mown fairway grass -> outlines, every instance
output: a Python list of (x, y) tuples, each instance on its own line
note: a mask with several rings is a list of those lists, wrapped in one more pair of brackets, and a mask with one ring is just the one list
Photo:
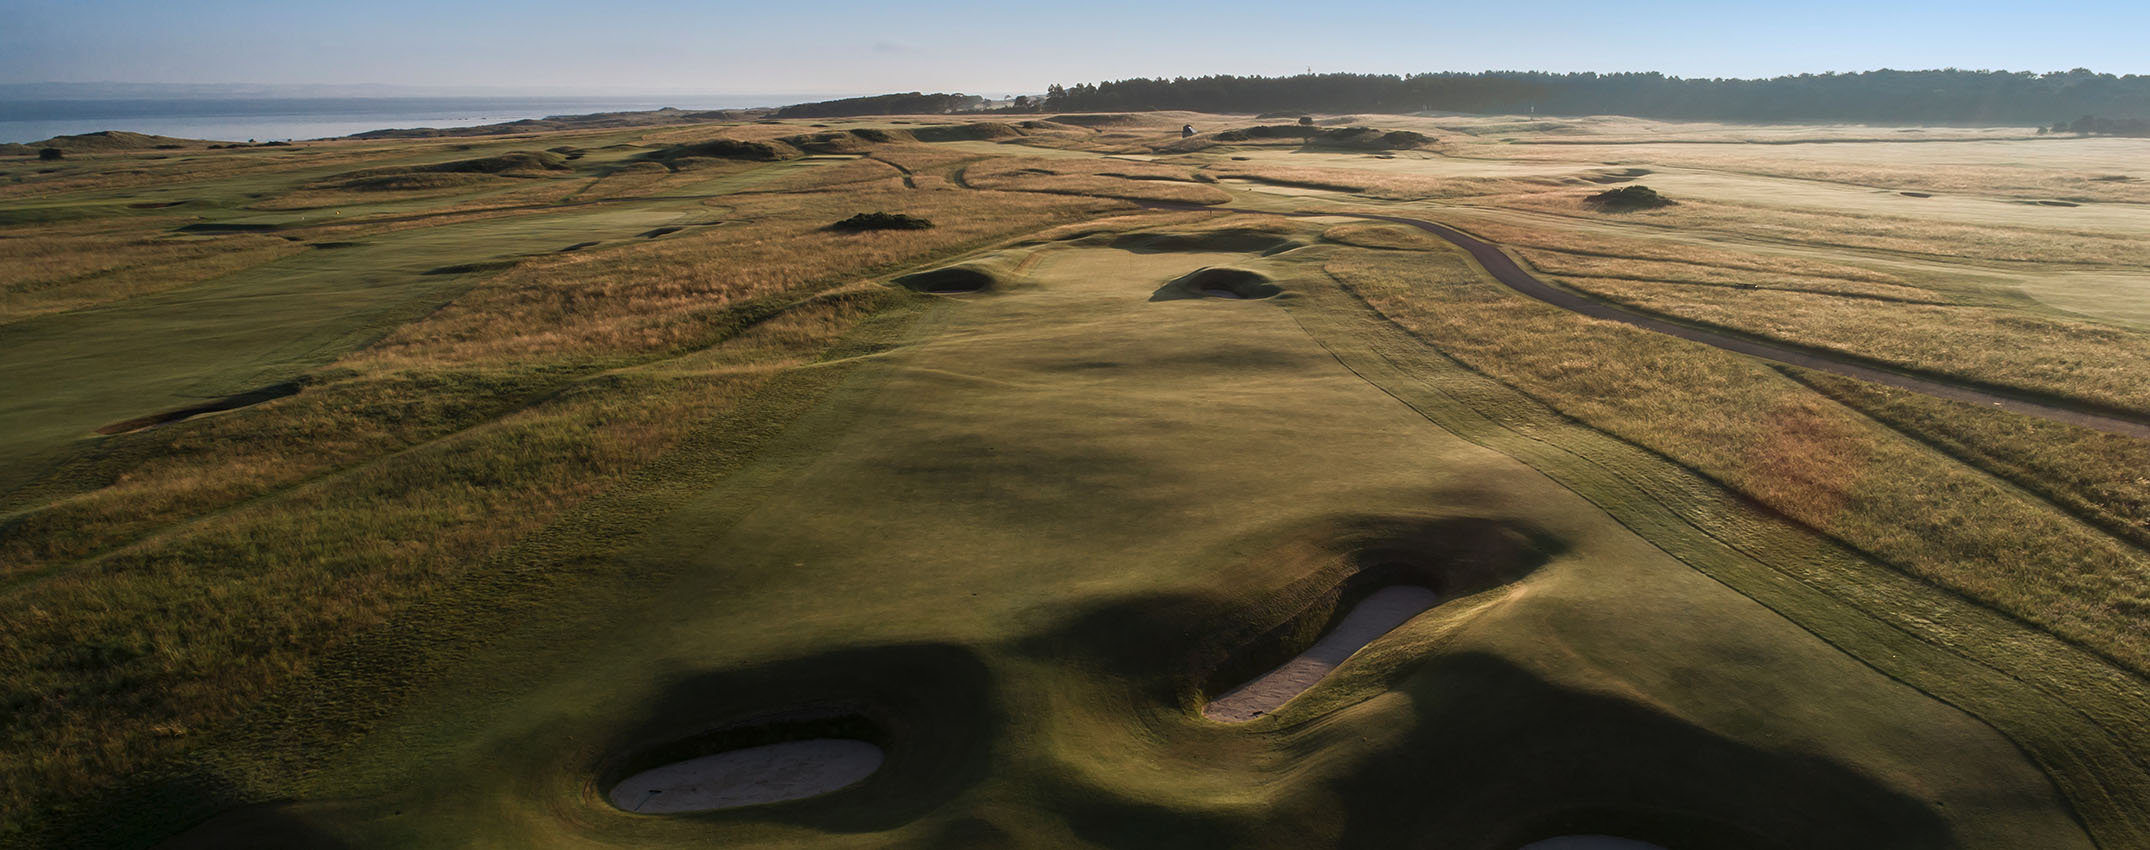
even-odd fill
[[(2130, 329), (2060, 314), (2008, 284), (2073, 250), (2122, 278), (2136, 267), (2123, 215), (2052, 244), (2010, 219), (1836, 227), (1807, 209), (1658, 222), (1562, 205), (1636, 169), (1681, 172), (1692, 192), (1907, 173), (1883, 146), (1865, 164), (1746, 149), (1737, 167), (1685, 151), (1783, 130), (1689, 127), (1694, 144), (1609, 167), (1607, 150), (1646, 136), (1628, 121), (1369, 120), (1442, 136), (1436, 151), (1377, 155), (1181, 143), (1180, 122), (1212, 131), (1252, 121), (1178, 113), (936, 129), (932, 119), (636, 129), (465, 142), (372, 143), (71, 159), (64, 170), (1, 186), (0, 256), (14, 257), (0, 339), (11, 369), (0, 521), (0, 671), (7, 673), (2, 841), (25, 846), (204, 846), (1509, 847), (1560, 832), (1613, 832), (1677, 847), (2130, 847), (2150, 841), (2143, 534), (2139, 444), (1765, 365), (1518, 299), (1423, 233), (1382, 224), (1133, 210), (1126, 200), (1304, 210), (1355, 207), (1452, 221), (1507, 243), (1558, 282), (1642, 309), (1985, 383), (2145, 409)], [(857, 788), (780, 807), (674, 818), (626, 815), (603, 801), (608, 780), (691, 737), (802, 711), (882, 744), (889, 764)], [(1449, 597), (1273, 716), (1230, 728), (1200, 719), (1201, 701), (1302, 646), (1400, 558)], [(295, 377), (298, 395), (147, 430), (91, 437), (97, 426)], [(1259, 301), (1167, 298), (1169, 280), (1224, 264), (1268, 276), (1284, 294)], [(958, 260), (995, 278), (980, 294), (927, 297), (885, 281)], [(664, 154), (723, 136), (823, 154), (771, 164)], [(2060, 185), (2056, 169), (2010, 175), (1983, 154), (1964, 162), (2003, 199)], [(933, 219), (930, 230), (839, 235), (827, 224), (874, 209)], [(447, 165), (567, 146), (581, 155), (497, 177)], [(202, 221), (272, 230), (177, 236)], [(410, 188), (352, 189), (388, 173)]]

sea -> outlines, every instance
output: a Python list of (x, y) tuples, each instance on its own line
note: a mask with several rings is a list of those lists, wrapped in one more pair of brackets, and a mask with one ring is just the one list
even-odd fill
[(216, 141), (291, 141), (338, 137), (371, 130), (425, 127), (442, 128), (488, 124), (532, 118), (601, 112), (651, 110), (668, 107), (692, 110), (773, 106), (823, 99), (813, 95), (746, 95), (669, 97), (346, 97), (312, 98), (47, 99), (0, 100), (0, 143), (37, 141), (57, 136), (112, 130)]

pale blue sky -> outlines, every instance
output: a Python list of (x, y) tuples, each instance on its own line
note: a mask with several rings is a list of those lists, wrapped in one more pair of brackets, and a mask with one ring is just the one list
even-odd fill
[(1956, 67), (2044, 71), (2084, 67), (2112, 73), (2150, 73), (2150, 2), (2127, 0), (1850, 2), (1841, 0), (1758, 3), (1517, 0), (1438, 3), (1346, 0), (1210, 4), (1092, 0), (1033, 6), (1002, 2), (724, 2), (555, 0), (478, 4), (439, 0), (0, 0), (0, 83), (59, 81), (335, 83), (560, 87), (761, 93), (944, 90), (996, 94), (1041, 90), (1047, 83), (1214, 73), (1285, 74), (1306, 70), (1404, 73), (1433, 70), (1656, 70), (1680, 76), (1768, 76), (1811, 71)]

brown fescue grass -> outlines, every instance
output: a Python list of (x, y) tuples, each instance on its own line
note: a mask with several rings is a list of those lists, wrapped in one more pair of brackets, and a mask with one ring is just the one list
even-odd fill
[(1514, 252), (1536, 270), (1565, 278), (1605, 278), (1621, 280), (1724, 286), (1741, 286), (1908, 302), (1939, 303), (1943, 297), (1930, 290), (1909, 284), (1896, 276), (1849, 267), (1803, 260), (1699, 249), (1691, 251), (1658, 251), (1658, 258), (1611, 255), (1523, 247)]
[(963, 182), (972, 188), (1116, 198), (1127, 200), (1206, 204), (1228, 203), (1231, 196), (1219, 189), (1195, 182), (1193, 172), (1188, 168), (1126, 160), (994, 159), (968, 166), (962, 173)]
[(1299, 167), (1225, 161), (1206, 166), (1205, 172), (1221, 178), (1238, 178), (1284, 186), (1349, 192), (1377, 199), (1398, 201), (1451, 200), (1512, 193), (1536, 188), (1538, 184), (1513, 178), (1475, 177), (1451, 178), (1409, 174), (1394, 174), (1361, 169)]
[(1327, 228), (1320, 235), (1325, 240), (1358, 247), (1416, 251), (1440, 250), (1446, 243), (1418, 229), (1400, 225), (1362, 223), (1339, 225)]
[(38, 315), (103, 304), (176, 288), (248, 268), (309, 249), (282, 238), (247, 234), (210, 237), (171, 237), (161, 230), (145, 230), (130, 222), (121, 226), (54, 227), (32, 232), (17, 229), (0, 236), (0, 325)]
[[(1684, 199), (1677, 206), (1616, 214), (1621, 224), (1805, 244), (1933, 257), (2075, 265), (2150, 265), (2150, 245), (2130, 235), (2091, 231), (1957, 224), (1912, 218), (1828, 213)], [(1563, 190), (1498, 196), (1484, 201), (1488, 205), (1576, 218), (1600, 217), (1581, 203), (1589, 191)]]
[(2150, 637), (2139, 626), (2150, 610), (2150, 560), (2139, 550), (1802, 386), (1762, 364), (1620, 324), (1589, 319), (1523, 299), (1485, 280), (1457, 254), (1448, 254), (1445, 270), (1429, 275), (1426, 255), (1354, 250), (1327, 263), (1328, 272), (1384, 315), (1463, 363), (1590, 425), (1658, 452), (1792, 519), (1836, 537), (1888, 564), (2098, 651), (2138, 671), (2150, 671)]
[[(737, 223), (647, 245), (566, 254), (527, 263), (482, 286), (426, 320), (397, 331), (366, 355), (368, 368), (392, 368), (411, 363), (576, 362), (653, 355), (697, 347), (729, 326), (731, 308), (752, 299), (799, 290), (848, 275), (870, 274), (1019, 230), (1030, 230), (1101, 209), (1097, 200), (1019, 194), (854, 189), (839, 193), (735, 196), (727, 200)], [(921, 215), (937, 224), (930, 230), (841, 233), (826, 229), (827, 224), (866, 209)]]
[[(2026, 142), (1940, 142), (1899, 143), (1791, 145), (1701, 144), (1611, 145), (1596, 147), (1510, 145), (1474, 147), (1472, 155), (1534, 161), (1608, 160), (1729, 172), (1899, 190), (2024, 199), (2058, 199), (2130, 203), (2150, 202), (2150, 180), (2140, 173), (2138, 144), (2124, 139), (2053, 138)], [(1721, 136), (1728, 141), (1752, 139), (1752, 128), (1728, 129)], [(1677, 129), (1684, 137), (1698, 128), (1683, 125)], [(2134, 177), (2130, 180), (2098, 180), (2111, 176)]]
[(1771, 289), (1745, 290), (1599, 278), (1566, 278), (1565, 283), (1580, 291), (1650, 312), (1846, 354), (1922, 372), (2047, 395), (2074, 398), (2113, 408), (2150, 412), (2150, 333), (2080, 321), (2029, 315), (1997, 308), (1842, 298), (1827, 294)]
[(1798, 378), (1828, 395), (1950, 455), (2011, 482), (2096, 525), (2145, 548), (2150, 548), (2150, 441), (1930, 397), (1903, 390), (1820, 373), (1801, 372)]

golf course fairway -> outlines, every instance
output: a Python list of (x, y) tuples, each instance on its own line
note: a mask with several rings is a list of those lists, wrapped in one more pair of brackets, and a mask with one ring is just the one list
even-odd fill
[[(1028, 244), (994, 261), (1003, 279), (921, 299), (913, 318), (749, 465), (667, 515), (614, 562), (634, 587), (565, 603), (572, 611), (452, 666), (439, 687), (274, 803), (222, 814), (166, 846), (529, 847), (1438, 847), (1508, 850), (1558, 836), (1611, 836), (1669, 847), (2092, 847), (2049, 779), (1996, 727), (1907, 685), (1654, 545), (1577, 490), (1444, 427), (1350, 367), (1375, 320), (1319, 272), (1325, 259), (1359, 249), (1327, 244), (1272, 253), (1204, 249), (1200, 232), (1123, 248), (1099, 238)], [(833, 738), (871, 743), (886, 760), (857, 784), (793, 801), (699, 813), (633, 813), (606, 796), (620, 779), (658, 765), (752, 747)], [(1200, 711), (1221, 689), (1288, 660), (1358, 601), (1399, 583), (1431, 590), (1438, 603), (1366, 645), (1296, 698), (1246, 723), (1217, 723)], [(1262, 300), (1152, 297), (1190, 272), (1224, 266), (1261, 273), (1281, 291)]]
[(1184, 112), (788, 117), (765, 111), (607, 115), (446, 135), (239, 146), (107, 135), (0, 176), (0, 709), (0, 848), (988, 850), (2136, 850), (2150, 837), (2150, 339), (2137, 304), (2150, 289), (2140, 142), (1981, 128), (1735, 125), (1602, 116), (1322, 115), (1296, 120)]

